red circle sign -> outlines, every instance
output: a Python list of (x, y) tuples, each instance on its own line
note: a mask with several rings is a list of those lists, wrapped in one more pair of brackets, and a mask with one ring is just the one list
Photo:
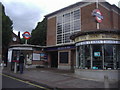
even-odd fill
[(101, 13), (99, 9), (96, 9), (92, 11), (94, 12), (92, 13), (94, 17), (95, 16), (96, 21), (99, 23), (101, 23), (103, 19), (102, 13)]
[[(102, 22), (102, 18), (101, 18), (97, 16), (96, 15), (96, 19), (100, 24)], [(97, 9), (96, 12), (98, 15), (102, 16), (101, 12), (99, 12), (101, 11)]]
[(31, 36), (29, 32), (25, 31), (27, 32), (25, 32), (21, 35), (26, 39), (30, 39)]

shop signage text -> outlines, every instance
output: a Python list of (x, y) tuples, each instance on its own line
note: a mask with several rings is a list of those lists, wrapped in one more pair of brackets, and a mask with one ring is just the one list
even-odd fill
[(107, 39), (114, 40), (120, 40), (120, 35), (112, 34), (89, 34), (91, 35), (86, 35), (77, 37), (75, 38), (75, 42), (77, 42), (89, 40), (94, 40), (105, 39), (109, 40)]

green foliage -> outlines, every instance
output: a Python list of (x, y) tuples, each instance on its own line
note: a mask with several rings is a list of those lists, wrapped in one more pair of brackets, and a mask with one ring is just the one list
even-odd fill
[(38, 23), (35, 29), (32, 30), (30, 41), (30, 44), (37, 45), (41, 45), (42, 46), (46, 45), (46, 35), (47, 25), (47, 21), (45, 17), (42, 22), (38, 22)]
[(3, 4), (2, 6), (2, 46), (3, 48), (7, 48), (9, 45), (10, 41), (12, 37), (12, 30), (13, 26), (12, 28), (13, 23), (12, 22), (8, 16), (6, 16)]

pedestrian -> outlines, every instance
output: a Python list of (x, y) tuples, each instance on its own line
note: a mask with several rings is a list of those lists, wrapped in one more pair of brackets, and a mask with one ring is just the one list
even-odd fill
[(24, 57), (23, 53), (21, 53), (19, 59), (19, 68), (21, 75), (23, 73), (24, 61)]

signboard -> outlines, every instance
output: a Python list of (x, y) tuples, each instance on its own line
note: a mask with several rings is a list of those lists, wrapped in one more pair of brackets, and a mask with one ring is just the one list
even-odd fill
[(30, 39), (31, 36), (29, 32), (25, 31), (27, 32), (25, 32), (21, 35), (26, 39)]
[(43, 53), (40, 53), (40, 60), (47, 60), (47, 54)]
[(99, 9), (94, 9), (96, 10), (93, 10), (92, 14), (95, 18), (98, 23), (101, 23), (103, 19), (102, 13), (101, 13)]
[(40, 54), (34, 53), (33, 54), (33, 60), (40, 60)]
[(43, 53), (33, 53), (33, 60), (47, 60), (47, 54)]
[(66, 46), (62, 47), (52, 47), (44, 49), (47, 51), (50, 51), (61, 50), (74, 49), (75, 49), (75, 46)]
[(88, 40), (95, 40), (105, 39), (109, 40), (107, 39), (114, 40), (119, 40), (120, 39), (120, 35), (114, 34), (89, 34), (91, 35), (86, 35), (77, 37), (75, 38), (75, 42), (83, 41)]
[(96, 57), (100, 57), (100, 55), (101, 57), (100, 52), (94, 52), (94, 56)]
[(76, 46), (84, 45), (93, 44), (120, 44), (120, 41), (108, 40), (98, 40), (94, 41), (85, 41), (77, 43), (76, 42)]

